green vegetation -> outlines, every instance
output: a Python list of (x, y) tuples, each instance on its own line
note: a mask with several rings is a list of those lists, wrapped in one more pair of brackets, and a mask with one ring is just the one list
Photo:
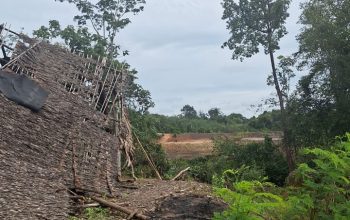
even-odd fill
[(273, 144), (272, 140), (269, 138), (265, 138), (265, 143), (253, 143), (245, 145), (238, 145), (233, 142), (225, 141), (219, 141), (216, 145), (216, 151), (218, 155), (221, 155), (222, 159), (228, 161), (232, 161), (233, 166), (230, 168), (238, 168), (244, 166), (249, 166), (263, 171), (263, 175), (264, 174), (268, 176), (268, 180), (278, 185), (283, 185), (284, 181), (288, 174), (287, 165), (286, 161), (283, 156), (280, 152), (277, 145)]
[(84, 215), (85, 215), (87, 220), (103, 220), (108, 219), (109, 215), (109, 213), (107, 209), (99, 207), (100, 208), (88, 208), (84, 210)]
[(110, 214), (108, 209), (100, 207), (97, 207), (93, 208), (85, 208), (81, 216), (78, 217), (74, 216), (69, 217), (69, 220), (103, 220), (112, 219), (112, 217)]
[(306, 163), (300, 163), (292, 175), (295, 180), (295, 184), (284, 188), (279, 188), (270, 183), (257, 180), (251, 181), (246, 181), (239, 178), (226, 178), (232, 173), (236, 176), (241, 172), (245, 171), (244, 169), (227, 171), (216, 181), (218, 188), (216, 188), (216, 194), (220, 196), (230, 205), (229, 209), (215, 216), (214, 219), (319, 219), (348, 219), (350, 213), (350, 133), (342, 140), (338, 140), (336, 145), (326, 150), (318, 148), (307, 148), (301, 151), (301, 154), (313, 158)]
[(159, 144), (157, 144), (158, 137), (153, 118), (148, 114), (141, 114), (140, 112), (133, 110), (129, 110), (129, 116), (131, 121), (134, 138), (134, 142), (136, 148), (134, 158), (135, 168), (135, 172), (138, 177), (155, 177), (155, 173), (151, 168), (144, 154), (140, 148), (138, 143), (135, 139), (138, 138), (142, 144), (145, 149), (153, 160), (157, 168), (161, 175), (163, 175), (170, 169), (169, 164), (164, 151)]
[(254, 129), (249, 129), (247, 122), (248, 120), (241, 115), (236, 117), (234, 116), (222, 116), (222, 120), (217, 120), (206, 118), (192, 117), (194, 118), (188, 118), (181, 116), (171, 116), (155, 115), (150, 116), (155, 120), (156, 129), (158, 133), (170, 133), (174, 134), (187, 133), (215, 133), (222, 132), (227, 133), (231, 132), (248, 131)]
[(280, 152), (277, 145), (273, 144), (270, 138), (267, 137), (264, 143), (238, 144), (236, 141), (228, 139), (219, 139), (215, 140), (215, 147), (213, 155), (211, 155), (186, 161), (181, 159), (177, 160), (169, 161), (170, 165), (170, 169), (167, 171), (166, 175), (170, 177), (174, 175), (181, 170), (189, 166), (192, 169), (188, 172), (190, 178), (201, 182), (212, 183), (214, 177), (220, 176), (224, 172), (227, 170), (232, 170), (241, 169), (245, 171), (242, 177), (245, 180), (249, 180), (252, 178), (259, 177), (259, 179), (265, 179), (281, 186), (283, 185), (288, 174), (287, 164), (283, 156)]
[[(240, 114), (233, 113), (228, 115), (222, 113), (219, 108), (212, 108), (206, 113), (200, 112), (199, 116), (193, 106), (186, 105), (181, 110), (182, 114), (177, 116), (167, 116), (155, 114), (150, 114), (146, 116), (154, 121), (154, 129), (159, 133), (170, 133), (174, 134), (187, 133), (231, 133), (253, 131), (280, 131), (280, 113), (277, 111), (265, 112), (255, 118), (255, 116), (249, 119)], [(189, 112), (183, 111), (186, 107), (192, 109)]]
[(289, 123), (293, 136), (294, 145), (300, 147), (310, 145), (327, 145), (332, 137), (342, 134), (350, 130), (350, 65), (350, 46), (349, 41), (350, 33), (349, 28), (350, 12), (350, 6), (349, 1), (341, 0), (342, 1), (328, 0), (324, 1), (316, 0), (312, 0), (305, 2), (302, 6), (302, 15), (300, 21), (304, 28), (297, 38), (299, 42), (299, 50), (296, 56), (299, 62), (298, 67), (309, 71), (300, 81), (297, 89), (290, 101), (289, 114), (291, 118)]
[(276, 91), (277, 101), (274, 101), (275, 105), (279, 107), (281, 119), (281, 128), (284, 136), (282, 146), (286, 156), (289, 170), (292, 171), (295, 165), (292, 148), (290, 141), (290, 133), (287, 121), (286, 107), (289, 93), (289, 80), (295, 75), (290, 68), (294, 63), (293, 59), (280, 56), (280, 62), (277, 68), (275, 62), (275, 52), (280, 49), (279, 44), (280, 39), (288, 33), (285, 26), (285, 20), (289, 17), (288, 10), (291, 0), (241, 0), (237, 3), (232, 0), (223, 0), (223, 4), (224, 11), (222, 19), (226, 21), (228, 30), (230, 31), (230, 39), (224, 43), (222, 47), (227, 47), (231, 50), (233, 50), (232, 59), (237, 60), (251, 57), (259, 52), (262, 46), (266, 55), (269, 55), (271, 64), (272, 74), (268, 76), (268, 85), (274, 86)]

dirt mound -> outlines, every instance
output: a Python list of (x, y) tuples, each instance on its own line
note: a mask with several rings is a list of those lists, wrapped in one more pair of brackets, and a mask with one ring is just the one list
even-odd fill
[(210, 196), (198, 195), (192, 194), (187, 195), (179, 196), (173, 196), (163, 199), (154, 212), (148, 215), (153, 219), (173, 219), (184, 220), (211, 219), (215, 212), (222, 212), (227, 206), (226, 204)]

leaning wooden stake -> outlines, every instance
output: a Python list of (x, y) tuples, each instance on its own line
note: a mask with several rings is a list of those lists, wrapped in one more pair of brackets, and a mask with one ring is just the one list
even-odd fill
[(111, 202), (105, 200), (101, 198), (95, 197), (91, 197), (91, 199), (101, 204), (102, 205), (112, 208), (127, 214), (130, 216), (132, 213), (136, 217), (143, 220), (147, 220), (151, 218), (149, 217), (138, 213), (134, 214), (135, 212), (123, 207)]
[(159, 180), (162, 180), (162, 178), (155, 165), (153, 161), (152, 161), (150, 157), (142, 145), (140, 141), (136, 135), (135, 132), (133, 132), (136, 139), (143, 152), (151, 167), (152, 167), (156, 174)]
[(191, 168), (189, 167), (187, 167), (187, 168), (179, 172), (175, 177), (171, 179), (173, 181), (179, 178), (180, 177)]

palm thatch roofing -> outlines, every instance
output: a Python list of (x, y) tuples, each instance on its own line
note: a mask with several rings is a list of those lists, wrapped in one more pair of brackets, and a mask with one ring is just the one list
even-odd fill
[(25, 74), (37, 83), (50, 94), (40, 112), (35, 112), (12, 101), (0, 93), (0, 219), (66, 219), (72, 208), (72, 202), (69, 191), (79, 188), (111, 194), (117, 178), (117, 166), (115, 162), (117, 158), (116, 149), (121, 148), (120, 140), (115, 135), (121, 109), (120, 105), (125, 87), (126, 75), (123, 71), (103, 58), (94, 59), (68, 51), (61, 47), (21, 35), (12, 56), (12, 60), (2, 70), (12, 74)]

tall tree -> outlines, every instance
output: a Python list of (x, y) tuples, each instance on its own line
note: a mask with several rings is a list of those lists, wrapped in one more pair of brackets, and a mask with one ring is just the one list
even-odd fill
[(74, 27), (73, 25), (69, 25), (62, 29), (59, 21), (55, 20), (50, 20), (48, 27), (42, 25), (38, 30), (34, 30), (33, 33), (34, 36), (39, 38), (49, 40), (49, 41), (54, 40), (60, 40), (64, 42), (64, 45), (68, 47), (71, 51), (80, 52), (87, 54), (98, 56), (102, 56), (106, 55), (103, 44), (96, 35), (91, 33), (87, 27)]
[(280, 83), (281, 80), (275, 63), (274, 53), (279, 49), (279, 40), (288, 33), (285, 27), (285, 20), (289, 15), (287, 11), (290, 4), (290, 0), (241, 0), (237, 3), (233, 0), (223, 0), (222, 4), (224, 11), (222, 19), (226, 20), (227, 28), (230, 32), (231, 36), (223, 45), (233, 51), (232, 59), (240, 59), (242, 62), (244, 58), (248, 58), (260, 52), (258, 47), (262, 46), (264, 50), (265, 54), (269, 55), (271, 64), (273, 84), (277, 93), (279, 107), (281, 112), (282, 120), (282, 124), (284, 135), (284, 140), (283, 145), (287, 158), (289, 169), (293, 171), (295, 164), (292, 149), (290, 145), (290, 138), (285, 108), (285, 100)]
[(216, 107), (212, 108), (208, 110), (209, 119), (213, 120), (217, 120), (221, 117), (223, 116), (223, 115), (220, 109)]
[(197, 116), (197, 112), (194, 107), (189, 105), (186, 105), (181, 109), (181, 113), (183, 117), (188, 118), (196, 118)]
[(125, 28), (131, 21), (129, 16), (138, 14), (140, 12), (144, 9), (145, 0), (100, 0), (96, 1), (88, 0), (56, 0), (54, 1), (67, 2), (74, 4), (81, 14), (74, 17), (74, 19), (80, 27), (91, 27), (96, 35), (100, 41), (104, 42), (104, 48), (108, 55), (109, 56), (115, 58), (118, 54), (119, 46), (116, 42), (117, 33), (121, 30)]
[(302, 14), (299, 22), (303, 25), (302, 31), (297, 38), (299, 42), (299, 49), (297, 56), (301, 68), (309, 70), (309, 73), (300, 80), (297, 93), (293, 100), (292, 106), (294, 109), (296, 117), (303, 117), (304, 120), (293, 120), (296, 128), (294, 132), (302, 144), (323, 144), (337, 135), (341, 135), (350, 130), (350, 28), (349, 24), (350, 20), (350, 2), (347, 0), (311, 0), (302, 4)]

